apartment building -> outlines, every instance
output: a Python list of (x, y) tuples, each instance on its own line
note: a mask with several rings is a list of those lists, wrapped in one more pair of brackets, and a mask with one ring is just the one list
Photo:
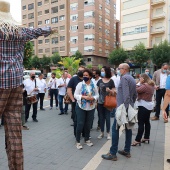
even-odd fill
[(121, 3), (121, 12), (120, 16), (121, 24), (121, 46), (128, 50), (131, 50), (134, 46), (140, 42), (144, 43), (147, 49), (148, 48), (152, 48), (154, 44), (157, 44), (166, 39), (169, 41), (170, 40), (169, 17), (169, 9), (170, 1), (168, 0), (122, 0)]
[(85, 61), (88, 64), (96, 65), (101, 64), (107, 64), (107, 58), (109, 54), (116, 46), (116, 0), (52, 0), (22, 0), (22, 23), (28, 27), (42, 27), (46, 26), (57, 27), (59, 31), (59, 35), (53, 35), (50, 37), (44, 38), (42, 37), (37, 40), (33, 40), (34, 46), (34, 52), (36, 56), (42, 57), (44, 53), (48, 56), (56, 52), (59, 52), (61, 56), (71, 56), (78, 50), (84, 55)]

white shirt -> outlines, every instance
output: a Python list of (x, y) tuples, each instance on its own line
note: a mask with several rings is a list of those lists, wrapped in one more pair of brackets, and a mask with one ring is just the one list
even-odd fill
[(59, 95), (60, 95), (64, 96), (66, 93), (66, 89), (68, 84), (70, 80), (69, 78), (65, 79), (64, 78), (60, 78), (58, 81), (58, 86), (65, 84), (67, 85), (63, 87), (58, 87), (59, 89)]
[[(95, 100), (95, 101), (91, 107), (90, 103), (87, 102), (86, 105), (86, 107), (84, 108), (81, 107), (81, 103), (82, 93), (81, 95), (82, 89), (82, 83), (86, 83), (84, 81), (79, 83), (78, 84), (76, 87), (76, 89), (74, 95), (75, 100), (76, 99), (78, 104), (81, 109), (86, 110), (93, 110), (95, 107), (95, 105), (99, 96), (97, 87), (94, 83), (95, 91), (95, 95), (93, 96)], [(88, 85), (86, 84), (88, 92), (89, 90), (90, 92), (90, 85)]]
[(137, 106), (142, 106), (146, 108), (148, 110), (153, 110), (154, 106), (154, 102), (153, 101), (149, 102), (141, 99), (142, 100), (137, 101)]
[(160, 89), (165, 89), (166, 84), (167, 74), (165, 73), (166, 74), (161, 73), (160, 76)]
[(49, 87), (52, 89), (58, 89), (58, 79), (56, 78), (53, 79), (52, 77), (49, 81), (48, 86)]
[(43, 79), (36, 78), (38, 79), (36, 79), (37, 81), (37, 86), (41, 88), (40, 89), (39, 93), (45, 93), (45, 89), (47, 88), (46, 81)]
[(115, 75), (110, 78), (114, 81), (114, 82), (116, 90), (117, 90), (118, 87), (120, 82), (120, 76), (118, 76), (116, 77)]
[(102, 78), (98, 77), (100, 78), (96, 80), (97, 79), (92, 78), (93, 83), (96, 85), (97, 85), (98, 81)]
[(24, 81), (23, 83), (25, 87), (26, 92), (27, 90), (27, 95), (33, 95), (38, 94), (38, 91), (33, 91), (35, 87), (36, 88), (38, 88), (40, 92), (40, 89), (41, 91), (40, 86), (39, 88), (36, 81), (36, 87), (35, 86), (35, 80), (31, 80), (30, 78), (25, 80)]

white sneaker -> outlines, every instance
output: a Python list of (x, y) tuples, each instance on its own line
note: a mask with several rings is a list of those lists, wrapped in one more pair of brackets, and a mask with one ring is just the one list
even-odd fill
[(98, 139), (102, 139), (104, 136), (104, 134), (100, 134), (98, 137)]
[(93, 143), (89, 140), (84, 142), (86, 143), (85, 144), (91, 147), (92, 145), (93, 147)]
[(79, 150), (84, 148), (82, 146), (80, 143), (76, 143), (77, 150), (78, 148)]
[(111, 140), (111, 138), (110, 134), (107, 134), (107, 140)]

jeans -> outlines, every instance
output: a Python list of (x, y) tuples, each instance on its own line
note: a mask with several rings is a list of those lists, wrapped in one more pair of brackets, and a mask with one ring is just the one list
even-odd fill
[[(138, 142), (140, 142), (142, 138), (143, 134), (144, 133), (144, 139), (149, 139), (150, 135), (150, 131), (151, 127), (150, 122), (150, 118), (151, 110), (147, 110), (145, 107), (141, 106), (139, 106), (138, 109), (138, 132), (135, 140)], [(144, 132), (145, 131), (145, 134)]]
[(38, 101), (40, 98), (40, 109), (43, 109), (43, 102), (45, 94), (46, 93), (40, 93), (37, 95)]
[(98, 108), (100, 119), (100, 124), (101, 132), (104, 132), (105, 120), (106, 122), (107, 133), (111, 132), (110, 131), (110, 111), (106, 108), (102, 105), (104, 104), (98, 104)]
[(63, 101), (64, 95), (59, 95), (59, 106), (61, 113), (67, 112), (68, 108), (68, 104), (65, 104), (65, 109), (63, 109)]
[[(29, 114), (31, 106), (31, 104), (26, 104), (25, 107), (25, 119), (26, 121), (29, 117)], [(37, 104), (39, 103), (34, 103), (32, 104), (33, 108), (33, 112), (32, 117), (34, 119), (36, 119), (37, 115)]]
[[(160, 107), (162, 99), (162, 97), (163, 99), (166, 91), (165, 89), (159, 89), (157, 90), (156, 91), (156, 111), (155, 115), (158, 119), (159, 118), (160, 112)], [(167, 115), (169, 115), (168, 108), (167, 106), (166, 111)]]
[(114, 108), (110, 113), (110, 115), (112, 118), (115, 117), (116, 109)]
[[(119, 134), (119, 128), (117, 128), (117, 122), (115, 118), (114, 121), (112, 128), (112, 145), (110, 149), (110, 153), (113, 155), (117, 155), (116, 154), (118, 150)], [(130, 150), (132, 138), (132, 130), (130, 129), (128, 130), (125, 126), (125, 144), (124, 151), (130, 153)]]
[(53, 96), (55, 96), (56, 106), (57, 108), (58, 106), (58, 89), (50, 89), (50, 107), (53, 107)]
[(76, 109), (77, 121), (76, 138), (76, 140), (79, 144), (80, 142), (81, 134), (83, 130), (84, 127), (84, 131), (85, 141), (88, 141), (89, 139), (90, 131), (92, 122), (94, 118), (94, 115), (95, 109), (91, 110), (85, 110), (81, 109), (78, 105), (76, 105)]

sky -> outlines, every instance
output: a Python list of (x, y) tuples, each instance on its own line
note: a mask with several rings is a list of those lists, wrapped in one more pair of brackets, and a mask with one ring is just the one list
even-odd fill
[[(21, 21), (21, 0), (6, 0), (10, 2), (11, 10), (12, 15), (15, 20), (20, 21)], [(120, 0), (116, 0), (117, 5), (117, 9), (116, 18), (119, 19), (120, 17)]]

